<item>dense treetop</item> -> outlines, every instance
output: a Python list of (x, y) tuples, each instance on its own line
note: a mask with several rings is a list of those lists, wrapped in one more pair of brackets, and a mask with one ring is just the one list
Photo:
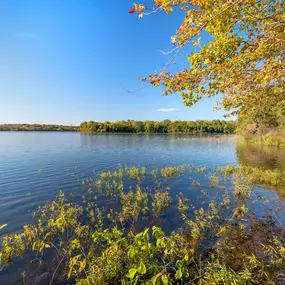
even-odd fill
[(209, 121), (205, 120), (195, 121), (183, 121), (177, 120), (175, 121), (165, 120), (161, 122), (157, 121), (139, 121), (127, 120), (129, 121), (105, 122), (93, 122), (95, 121), (83, 122), (80, 126), (80, 132), (97, 132), (104, 133), (108, 132), (119, 133), (183, 133), (187, 134), (192, 133), (234, 133), (237, 124), (233, 121), (223, 121), (217, 120)]
[[(264, 113), (272, 113), (272, 109), (276, 108), (280, 111), (279, 105), (284, 106), (285, 94), (285, 2), (281, 0), (163, 0), (154, 0), (154, 6), (150, 8), (136, 3), (130, 11), (131, 14), (139, 13), (139, 17), (149, 16), (158, 12), (164, 12), (169, 14), (180, 9), (184, 15), (184, 19), (177, 31), (171, 38), (172, 50), (163, 53), (170, 56), (169, 61), (160, 71), (142, 79), (144, 83), (149, 82), (155, 86), (164, 85), (164, 95), (180, 92), (186, 106), (191, 106), (204, 97), (211, 97), (220, 94), (222, 97), (221, 102), (217, 102), (217, 108), (221, 108), (238, 115), (242, 120), (263, 123)], [(188, 54), (189, 67), (174, 73), (169, 72), (169, 68), (175, 61), (180, 51), (189, 45), (195, 46), (195, 52)], [(210, 36), (211, 40), (205, 44), (205, 35)]]

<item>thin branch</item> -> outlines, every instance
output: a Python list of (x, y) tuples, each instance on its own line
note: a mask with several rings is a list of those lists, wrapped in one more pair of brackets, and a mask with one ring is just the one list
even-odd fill
[(134, 93), (138, 91), (139, 91), (144, 88), (146, 84), (143, 84), (138, 88), (134, 90), (127, 89), (123, 84), (122, 82), (121, 84), (122, 88), (128, 92), (129, 93)]
[(284, 225), (282, 223), (278, 218), (277, 215), (276, 215), (274, 210), (272, 210), (272, 212), (276, 219), (283, 228), (284, 229), (285, 229)]
[(37, 263), (42, 263), (46, 265), (47, 267), (51, 267), (54, 271), (56, 269), (51, 265), (46, 262), (42, 259), (38, 258), (37, 258), (33, 260), (39, 262)]
[(177, 49), (180, 47), (178, 46), (176, 46), (176, 47), (169, 51), (165, 52), (161, 50), (157, 50), (164, 55), (168, 55), (172, 53)]
[(170, 61), (166, 64), (162, 70), (163, 71), (175, 60), (179, 53), (180, 53), (181, 49), (178, 49), (177, 51)]
[(143, 15), (148, 16), (155, 13), (159, 12), (161, 10), (162, 12), (163, 8), (164, 7), (172, 3), (174, 1), (172, 0), (170, 1), (166, 3), (165, 3), (152, 11), (147, 13), (143, 13)]
[(52, 285), (52, 283), (54, 279), (56, 273), (59, 267), (63, 261), (65, 257), (65, 255), (64, 255), (58, 264), (52, 276), (50, 283), (50, 285)]

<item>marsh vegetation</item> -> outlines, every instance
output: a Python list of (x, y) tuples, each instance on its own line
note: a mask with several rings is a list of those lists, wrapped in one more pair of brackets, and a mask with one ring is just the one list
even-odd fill
[[(212, 169), (205, 167), (184, 165), (159, 168), (151, 168), (132, 166), (119, 166), (116, 170), (100, 172), (82, 180), (82, 193), (69, 194), (59, 193), (55, 200), (47, 202), (34, 213), (34, 223), (26, 225), (20, 233), (4, 235), (0, 252), (1, 263), (5, 268), (21, 262), (19, 257), (31, 263), (21, 275), (24, 284), (33, 284), (41, 276), (41, 284), (207, 284), (283, 284), (285, 276), (284, 267), (285, 258), (284, 203), (279, 199), (278, 203), (267, 196), (265, 190), (262, 196), (257, 185), (265, 185), (269, 187), (284, 186), (284, 172), (253, 167), (229, 166)], [(181, 183), (181, 178), (187, 179), (188, 185), (183, 193), (175, 191), (175, 183)]]

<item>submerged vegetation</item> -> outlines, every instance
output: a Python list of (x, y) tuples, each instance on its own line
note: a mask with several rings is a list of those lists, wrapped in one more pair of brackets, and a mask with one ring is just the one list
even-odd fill
[(83, 132), (116, 133), (182, 133), (186, 134), (201, 133), (212, 133), (231, 134), (235, 132), (236, 126), (235, 121), (226, 121), (214, 120), (210, 121), (206, 120), (192, 121), (184, 121), (178, 120), (174, 121), (166, 120), (160, 122), (158, 121), (139, 121), (127, 120), (129, 121), (105, 122), (93, 122), (95, 121), (83, 122), (80, 126), (80, 131)]
[[(34, 215), (34, 223), (24, 226), (23, 231), (15, 234), (8, 234), (3, 237), (0, 259), (1, 266), (13, 266), (12, 263), (19, 263), (19, 257), (29, 258), (34, 270), (45, 273), (42, 284), (162, 284), (283, 284), (285, 277), (285, 250), (284, 207), (275, 204), (255, 190), (255, 184), (284, 185), (284, 173), (240, 166), (229, 166), (213, 170), (202, 167), (184, 165), (167, 167), (159, 169), (149, 169), (142, 167), (120, 167), (116, 170), (98, 173), (92, 177), (84, 179), (82, 193), (65, 194), (61, 193), (53, 200), (40, 207)], [(33, 284), (33, 276), (31, 268), (22, 274), (24, 284)], [(181, 176), (188, 177), (189, 184), (177, 188)]]
[(4, 124), (0, 125), (0, 131), (68, 131), (75, 132), (79, 131), (79, 127), (77, 126), (69, 126), (59, 125), (55, 125), (47, 124), (49, 125), (43, 124)]

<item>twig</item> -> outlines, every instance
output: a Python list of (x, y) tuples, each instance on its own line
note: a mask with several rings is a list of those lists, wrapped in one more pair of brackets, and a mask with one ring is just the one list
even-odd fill
[(5, 268), (5, 264), (0, 268), (0, 272)]
[(272, 210), (274, 216), (281, 226), (285, 229), (285, 228), (281, 221), (278, 219), (277, 215), (276, 215), (274, 210)]
[(122, 88), (128, 92), (129, 93), (134, 93), (144, 88), (146, 84), (142, 84), (140, 87), (135, 90), (131, 90), (126, 88), (126, 86), (125, 88), (122, 82), (121, 84)]
[(156, 13), (161, 10), (162, 10), (163, 7), (169, 5), (167, 4), (172, 4), (170, 3), (174, 1), (172, 0), (168, 2), (166, 3), (165, 3), (154, 10), (150, 12), (146, 13), (142, 13), (146, 16)]
[(52, 283), (54, 279), (56, 273), (59, 267), (63, 261), (65, 257), (66, 254), (65, 254), (60, 261), (57, 266), (52, 276), (50, 283), (50, 285), (52, 285)]
[(35, 261), (39, 263), (39, 264), (42, 263), (49, 267), (50, 267), (54, 270), (56, 269), (51, 265), (46, 262), (42, 259), (38, 258), (37, 258), (32, 261)]
[(23, 284), (25, 285), (26, 284), (25, 279), (25, 272), (22, 273), (23, 280)]

